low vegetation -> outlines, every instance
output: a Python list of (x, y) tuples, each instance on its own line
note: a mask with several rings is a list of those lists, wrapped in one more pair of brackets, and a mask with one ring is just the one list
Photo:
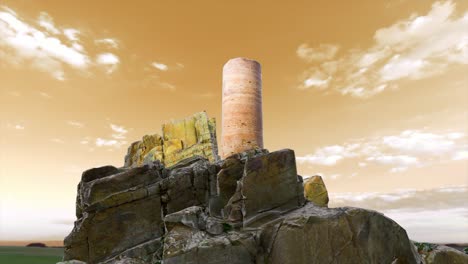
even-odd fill
[(62, 259), (63, 253), (63, 248), (31, 247), (0, 246), (0, 263), (17, 264), (49, 264), (58, 262)]

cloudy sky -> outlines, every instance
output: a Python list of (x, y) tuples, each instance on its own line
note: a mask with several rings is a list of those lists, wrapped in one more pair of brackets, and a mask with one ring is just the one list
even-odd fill
[(122, 167), (127, 146), (146, 134), (159, 132), (163, 122), (184, 117), (204, 109), (220, 122), (222, 65), (230, 58), (242, 56), (258, 60), (262, 64), (263, 76), (264, 145), (272, 151), (284, 148), (295, 149), (299, 173), (305, 177), (319, 174), (323, 176), (331, 196), (330, 206), (352, 205), (378, 210), (391, 217), (407, 229), (411, 239), (438, 242), (468, 242), (468, 178), (468, 1), (292, 1), (287, 7), (271, 1), (236, 1), (229, 4), (212, 1), (177, 3), (165, 1), (133, 1), (116, 6), (112, 1), (6, 1), (0, 5), (0, 240), (62, 239), (72, 228), (76, 188), (83, 169), (109, 164)]

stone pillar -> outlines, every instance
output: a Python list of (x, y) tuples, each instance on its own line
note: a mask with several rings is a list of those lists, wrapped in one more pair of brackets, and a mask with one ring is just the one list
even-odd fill
[(235, 58), (230, 60), (224, 65), (223, 70), (222, 121), (222, 157), (225, 158), (233, 154), (254, 148), (263, 148), (262, 102), (262, 86), (261, 65), (256, 61), (244, 58)]

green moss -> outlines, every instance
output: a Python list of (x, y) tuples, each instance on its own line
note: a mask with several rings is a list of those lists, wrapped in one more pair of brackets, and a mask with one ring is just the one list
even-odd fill
[(418, 248), (418, 252), (431, 252), (437, 246), (434, 244), (424, 242), (420, 243), (418, 242), (414, 242), (415, 246)]
[(222, 223), (223, 229), (224, 232), (228, 232), (232, 230), (233, 230), (233, 228), (230, 224), (226, 223)]

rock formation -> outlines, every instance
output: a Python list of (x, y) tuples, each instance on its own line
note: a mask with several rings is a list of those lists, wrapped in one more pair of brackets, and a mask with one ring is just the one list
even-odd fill
[(356, 208), (327, 208), (328, 195), (321, 177), (311, 178), (304, 184), (301, 176), (297, 174), (294, 150), (287, 149), (271, 152), (262, 148), (261, 85), (260, 64), (246, 59), (233, 59), (224, 66), (223, 90), (223, 161), (218, 158), (214, 120), (207, 117), (206, 113), (200, 113), (181, 121), (176, 121), (163, 125), (163, 135), (146, 136), (129, 147), (124, 167), (105, 166), (84, 171), (78, 186), (76, 202), (76, 220), (72, 232), (65, 238), (64, 263), (113, 264), (163, 263), (167, 264), (190, 263), (217, 264), (221, 263), (240, 264), (364, 263), (424, 263), (402, 227), (378, 212)]
[(127, 155), (125, 158), (125, 167), (133, 167), (138, 166), (158, 160), (167, 167), (174, 165), (179, 161), (194, 156), (200, 156), (205, 157), (212, 162), (218, 160), (216, 136), (216, 124), (214, 118), (208, 118), (206, 112), (200, 112), (183, 120), (173, 121), (162, 125), (162, 137), (157, 134), (151, 135), (145, 135), (142, 140), (132, 143), (128, 149)]
[(460, 251), (454, 248), (447, 246), (443, 245), (439, 245), (427, 243), (415, 243), (420, 254), (425, 264), (437, 264), (442, 263), (459, 264), (463, 264), (468, 263), (468, 253)]
[(305, 200), (302, 178), (297, 175), (294, 151), (286, 149), (269, 153), (265, 150), (255, 149), (233, 155), (221, 161), (211, 162), (205, 157), (197, 156), (185, 159), (170, 167), (165, 167), (159, 159), (139, 166), (117, 168), (106, 166), (85, 171), (78, 187), (75, 228), (65, 240), (65, 260), (82, 261), (89, 264), (104, 263), (296, 263), (421, 263), (420, 258), (403, 228), (380, 213), (356, 208), (333, 208), (320, 207)]
[(236, 153), (239, 153), (254, 148), (263, 148), (262, 106), (262, 84), (261, 65), (256, 61), (244, 58), (236, 58), (230, 60), (224, 65), (223, 72), (222, 118), (222, 157), (224, 158)]

